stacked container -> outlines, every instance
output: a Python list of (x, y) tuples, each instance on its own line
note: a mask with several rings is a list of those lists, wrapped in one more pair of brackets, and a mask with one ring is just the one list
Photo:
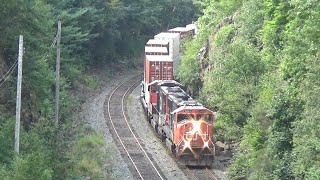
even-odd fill
[(187, 37), (193, 37), (194, 35), (194, 30), (186, 27), (178, 27), (168, 30), (170, 33), (179, 33), (180, 35), (180, 40), (182, 40)]
[(154, 81), (159, 80), (172, 80), (173, 78), (173, 62), (170, 56), (166, 55), (146, 55), (145, 64), (145, 81), (148, 85), (149, 84)]
[(174, 72), (178, 70), (178, 67), (180, 58), (179, 54), (180, 44), (180, 34), (178, 33), (172, 33), (166, 32), (168, 33), (160, 33), (154, 36), (154, 39), (157, 40), (162, 40), (169, 41), (169, 56), (172, 58), (173, 62), (173, 70)]

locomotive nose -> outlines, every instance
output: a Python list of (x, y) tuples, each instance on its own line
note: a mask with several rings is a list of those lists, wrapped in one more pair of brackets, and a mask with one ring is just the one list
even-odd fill
[(209, 138), (209, 134), (208, 129), (206, 123), (205, 123), (201, 121), (194, 121), (187, 123), (180, 127), (181, 136), (182, 136), (185, 141), (185, 142), (189, 142), (184, 144), (186, 144), (191, 147), (203, 147), (205, 144), (205, 142), (208, 142)]
[(193, 130), (194, 133), (202, 131), (201, 130), (201, 122), (197, 121), (194, 121), (192, 122)]

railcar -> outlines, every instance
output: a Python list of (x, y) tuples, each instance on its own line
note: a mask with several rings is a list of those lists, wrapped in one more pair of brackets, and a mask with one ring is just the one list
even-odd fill
[(159, 135), (163, 141), (177, 158), (180, 164), (192, 166), (209, 166), (213, 163), (214, 155), (213, 130), (213, 123), (215, 112), (208, 109), (192, 98), (183, 90), (183, 86), (178, 82), (174, 80), (174, 73), (177, 69), (177, 65), (180, 57), (179, 52), (180, 43), (185, 37), (196, 34), (194, 26), (189, 25), (185, 28), (175, 28), (168, 32), (159, 34), (147, 42), (145, 49), (145, 62), (144, 79), (142, 83), (141, 100), (146, 112), (148, 120)]
[(179, 33), (180, 35), (180, 37), (181, 41), (186, 38), (191, 37), (193, 37), (195, 34), (195, 28), (190, 26), (186, 26), (188, 27), (178, 27), (168, 30), (168, 32), (173, 33)]

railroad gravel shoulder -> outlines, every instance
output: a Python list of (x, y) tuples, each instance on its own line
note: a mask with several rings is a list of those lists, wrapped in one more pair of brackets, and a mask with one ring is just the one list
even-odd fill
[(104, 105), (107, 97), (116, 86), (126, 78), (138, 73), (138, 71), (134, 71), (130, 70), (132, 71), (120, 72), (115, 74), (111, 77), (103, 72), (95, 75), (100, 83), (101, 85), (96, 92), (85, 92), (87, 98), (81, 107), (81, 110), (79, 114), (80, 118), (84, 120), (84, 122), (94, 129), (99, 133), (102, 134), (106, 143), (106, 150), (108, 153), (107, 159), (105, 161), (105, 175), (104, 179), (126, 179), (130, 180), (133, 179), (132, 175), (120, 153), (119, 149), (116, 146), (111, 134), (106, 124)]

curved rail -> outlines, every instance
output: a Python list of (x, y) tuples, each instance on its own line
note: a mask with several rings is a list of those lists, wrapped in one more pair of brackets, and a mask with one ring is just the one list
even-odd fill
[[(128, 122), (125, 112), (125, 100), (128, 94), (141, 80), (141, 74), (137, 75), (130, 78), (130, 79), (122, 83), (115, 88), (110, 95), (108, 101), (108, 115), (113, 129), (123, 148), (135, 169), (141, 179), (148, 179), (152, 178), (157, 177), (162, 180), (164, 179), (154, 164), (151, 160), (147, 153), (143, 148), (141, 144), (131, 128)], [(121, 99), (121, 105), (122, 117), (119, 117), (119, 113), (112, 114), (112, 112), (116, 112), (120, 109), (115, 109), (111, 112), (111, 105), (113, 97), (115, 97), (115, 101), (112, 103), (119, 103), (119, 101)], [(117, 95), (122, 97), (119, 99), (115, 96), (117, 91), (121, 93)], [(116, 126), (114, 121), (116, 118), (118, 123), (119, 127)], [(140, 157), (134, 157), (143, 153), (143, 157), (139, 156)], [(134, 148), (134, 145), (138, 145), (139, 148)], [(121, 92), (120, 88), (127, 88), (121, 90), (126, 92)], [(147, 171), (144, 169), (149, 168), (148, 167), (152, 169)], [(131, 134), (126, 134), (128, 129)], [(131, 151), (131, 149), (135, 149), (137, 151)], [(140, 171), (144, 170), (144, 174)], [(132, 143), (132, 141), (133, 140), (136, 142)], [(123, 126), (125, 123), (126, 127)], [(139, 160), (140, 162), (136, 162)]]

